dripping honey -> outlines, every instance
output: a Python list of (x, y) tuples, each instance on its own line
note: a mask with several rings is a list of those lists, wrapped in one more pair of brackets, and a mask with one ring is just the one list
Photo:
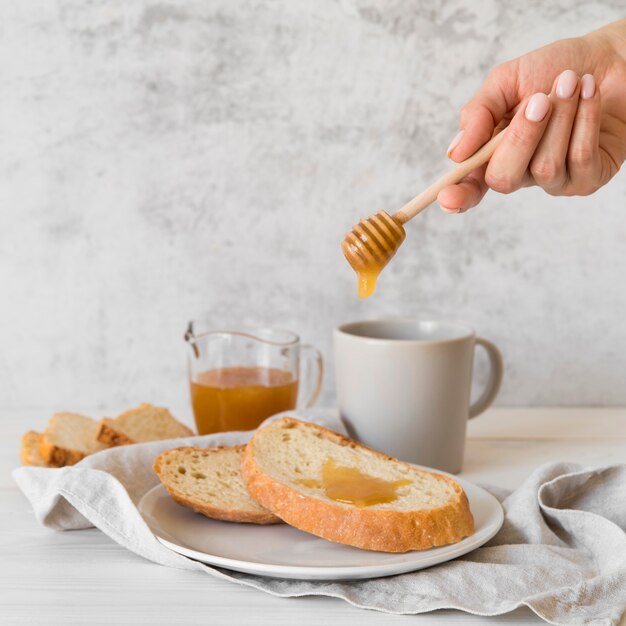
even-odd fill
[(358, 287), (358, 293), (359, 297), (364, 299), (369, 297), (374, 293), (378, 276), (381, 270), (377, 269), (368, 271), (357, 271)]
[(395, 217), (388, 214), (383, 210), (361, 221), (347, 234), (342, 243), (342, 249), (346, 258), (353, 269), (357, 273), (358, 283), (358, 293), (361, 298), (368, 298), (375, 290), (377, 278), (381, 272), (395, 254), (405, 237), (405, 232), (401, 221)]
[(201, 373), (190, 383), (192, 403), (198, 434), (205, 434), (234, 430), (250, 430), (256, 428), (264, 419), (278, 412), (295, 408), (298, 394), (298, 383), (289, 372), (274, 368), (256, 367), (229, 367), (209, 370)]
[(397, 491), (400, 487), (408, 485), (412, 481), (405, 479), (387, 481), (361, 472), (358, 468), (338, 465), (331, 457), (323, 463), (321, 480), (311, 479), (301, 479), (295, 482), (305, 487), (312, 488), (323, 488), (326, 497), (335, 501), (349, 504), (359, 507), (363, 507), (392, 502), (397, 499)]

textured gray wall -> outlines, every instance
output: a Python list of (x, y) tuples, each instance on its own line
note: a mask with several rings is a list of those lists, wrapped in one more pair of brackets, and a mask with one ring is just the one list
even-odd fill
[[(338, 242), (355, 220), (381, 208), (395, 209), (446, 169), (445, 148), (457, 129), (457, 112), (494, 64), (561, 37), (582, 34), (622, 15), (623, 0), (539, 2), (495, 1), (216, 1), (44, 0), (0, 3), (0, 405), (4, 407), (114, 407), (151, 399), (187, 412), (183, 335), (186, 319), (209, 310), (217, 325), (229, 325), (235, 316), (292, 328), (331, 356), (331, 328), (341, 321), (392, 314), (434, 315), (465, 321), (503, 348), (507, 370), (500, 405), (626, 404), (626, 176), (622, 173), (609, 186), (591, 198), (555, 199), (531, 189), (509, 196), (491, 194), (480, 209), (457, 217), (432, 208), (410, 225), (405, 245), (382, 279), (375, 298), (358, 301), (355, 281), (341, 254)], [(325, 401), (333, 399), (332, 364), (325, 384)]]

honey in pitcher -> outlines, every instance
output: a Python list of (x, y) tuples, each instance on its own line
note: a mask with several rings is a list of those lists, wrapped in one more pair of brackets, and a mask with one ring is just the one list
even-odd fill
[(256, 367), (229, 367), (202, 372), (190, 383), (192, 403), (198, 434), (205, 434), (234, 430), (250, 430), (255, 428), (266, 418), (276, 413), (295, 408), (297, 399), (298, 383), (290, 372), (274, 368)]

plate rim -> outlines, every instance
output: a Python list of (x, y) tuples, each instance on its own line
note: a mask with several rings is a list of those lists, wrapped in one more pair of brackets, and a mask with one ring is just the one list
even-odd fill
[[(504, 523), (504, 511), (502, 505), (495, 496), (482, 487), (464, 478), (421, 465), (410, 464), (419, 469), (432, 472), (449, 477), (458, 482), (467, 494), (469, 485), (469, 491), (478, 490), (482, 497), (486, 497), (495, 508), (492, 518), (490, 517), (484, 529), (456, 543), (420, 551), (412, 551), (397, 554), (416, 554), (423, 558), (410, 561), (350, 566), (314, 565), (300, 566), (263, 563), (226, 557), (199, 551), (171, 541), (157, 533), (150, 521), (151, 515), (145, 511), (146, 503), (158, 491), (167, 491), (162, 483), (158, 483), (144, 494), (137, 505), (138, 511), (150, 531), (161, 544), (174, 552), (209, 565), (260, 576), (306, 580), (327, 580), (375, 578), (411, 572), (447, 562), (464, 555), (482, 546), (497, 534)], [(428, 551), (446, 549), (446, 554), (431, 554), (429, 559)], [(473, 499), (468, 495), (470, 507)]]

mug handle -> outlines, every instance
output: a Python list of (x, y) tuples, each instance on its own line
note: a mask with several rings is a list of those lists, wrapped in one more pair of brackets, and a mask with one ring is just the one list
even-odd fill
[(304, 404), (304, 408), (309, 408), (314, 406), (319, 396), (321, 389), (324, 369), (322, 356), (319, 350), (310, 344), (305, 344), (301, 346), (301, 357), (304, 357), (308, 362), (304, 369), (301, 362), (300, 380), (302, 380), (302, 372), (304, 371), (307, 375), (306, 377), (309, 382), (311, 379), (311, 363), (314, 363), (317, 370), (316, 380), (312, 386), (312, 391), (309, 397)]
[(488, 382), (485, 389), (477, 400), (470, 406), (469, 417), (471, 419), (483, 413), (492, 403), (495, 399), (500, 389), (503, 377), (503, 361), (501, 353), (496, 345), (485, 339), (478, 337), (475, 340), (475, 346), (482, 346), (485, 350), (489, 359), (490, 367), (490, 373)]

